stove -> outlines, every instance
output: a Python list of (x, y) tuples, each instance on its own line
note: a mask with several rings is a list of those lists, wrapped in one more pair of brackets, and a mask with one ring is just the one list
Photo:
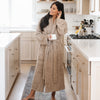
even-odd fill
[(70, 34), (70, 37), (73, 39), (100, 39), (100, 37), (97, 36), (93, 34), (90, 34), (83, 36), (72, 34)]

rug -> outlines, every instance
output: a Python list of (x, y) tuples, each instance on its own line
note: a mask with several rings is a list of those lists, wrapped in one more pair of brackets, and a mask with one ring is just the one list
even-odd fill
[[(36, 67), (32, 66), (28, 75), (26, 83), (24, 89), (21, 100), (27, 96), (28, 96), (31, 90), (32, 84), (34, 73), (35, 68)], [(51, 100), (51, 93), (37, 92), (35, 94), (35, 100)], [(60, 90), (62, 91), (57, 91), (55, 96), (56, 98), (56, 100), (67, 100), (66, 97), (66, 95), (65, 90)]]

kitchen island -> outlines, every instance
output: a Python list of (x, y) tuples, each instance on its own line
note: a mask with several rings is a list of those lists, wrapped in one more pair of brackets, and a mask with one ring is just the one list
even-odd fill
[(71, 84), (73, 88), (74, 92), (76, 95), (78, 99), (79, 100), (100, 100), (100, 40), (98, 39), (99, 40), (94, 39), (90, 40), (91, 39), (71, 39), (72, 47), (72, 55), (71, 72)]
[(20, 71), (20, 51), (19, 53), (20, 46), (20, 42), (19, 44), (20, 40), (20, 33), (1, 33), (0, 36), (0, 100), (6, 100), (12, 87), (17, 76)]

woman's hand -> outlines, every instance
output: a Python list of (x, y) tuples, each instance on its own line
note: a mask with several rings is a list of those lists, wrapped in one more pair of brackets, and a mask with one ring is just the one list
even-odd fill
[(62, 11), (59, 11), (58, 16), (57, 14), (57, 19), (59, 19), (61, 17), (62, 13)]

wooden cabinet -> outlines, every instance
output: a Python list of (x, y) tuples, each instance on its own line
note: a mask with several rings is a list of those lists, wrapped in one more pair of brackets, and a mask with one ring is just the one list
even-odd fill
[(89, 14), (89, 0), (76, 0), (76, 13), (79, 14)]
[(39, 49), (39, 45), (38, 41), (33, 39), (32, 42), (32, 60), (37, 60), (37, 57)]
[(75, 94), (79, 93), (78, 92), (78, 82), (77, 84), (78, 80), (78, 63), (76, 58), (75, 57), (71, 58), (73, 59), (72, 62), (72, 67), (71, 74), (72, 72), (71, 76), (72, 74), (72, 80), (71, 81)]
[(93, 15), (100, 15), (100, 0), (90, 0), (90, 14)]
[(21, 47), (20, 52), (21, 50), (21, 60), (31, 60), (31, 38), (21, 38), (20, 47), (21, 45), (20, 49)]
[[(19, 34), (18, 36), (16, 35), (15, 34), (15, 38), (9, 33), (7, 37), (2, 39), (4, 40), (0, 42), (5, 43), (5, 46), (2, 46), (0, 43), (0, 56), (1, 54), (0, 59), (0, 67), (1, 65), (0, 70), (0, 80), (2, 80), (0, 83), (0, 100), (6, 100), (7, 96), (8, 96), (11, 89), (17, 76), (20, 71), (20, 61), (19, 56), (20, 58), (19, 46), (19, 42), (20, 38), (19, 40)], [(6, 33), (5, 37), (7, 35)], [(12, 37), (9, 36), (11, 35)]]
[(5, 71), (6, 75), (6, 89), (5, 87), (6, 91), (5, 90), (6, 93), (6, 97), (10, 91), (12, 86), (14, 82), (16, 77), (20, 70), (20, 66), (19, 68), (20, 64), (19, 57), (19, 41), (18, 37), (15, 41), (14, 39), (14, 42), (9, 45), (6, 49), (5, 55), (6, 57), (6, 73)]
[[(78, 58), (78, 95), (80, 99), (81, 100), (88, 100), (88, 60), (86, 59), (81, 56), (81, 57), (82, 58)], [(79, 57), (79, 55), (77, 56)]]
[(89, 79), (89, 71), (88, 73), (89, 69), (88, 71), (90, 65), (89, 64), (88, 60), (84, 57), (80, 51), (75, 47), (76, 46), (72, 44), (72, 57), (71, 72), (72, 77), (71, 80), (71, 84), (76, 95), (78, 96), (79, 100), (89, 100), (89, 95), (90, 97), (89, 92), (89, 82), (91, 82), (87, 79)]
[(22, 33), (21, 37), (20, 41), (21, 39), (20, 44), (20, 48), (21, 54), (20, 59), (23, 60), (37, 60), (37, 57), (39, 48), (39, 44), (35, 36), (35, 32), (25, 32), (27, 33)]

